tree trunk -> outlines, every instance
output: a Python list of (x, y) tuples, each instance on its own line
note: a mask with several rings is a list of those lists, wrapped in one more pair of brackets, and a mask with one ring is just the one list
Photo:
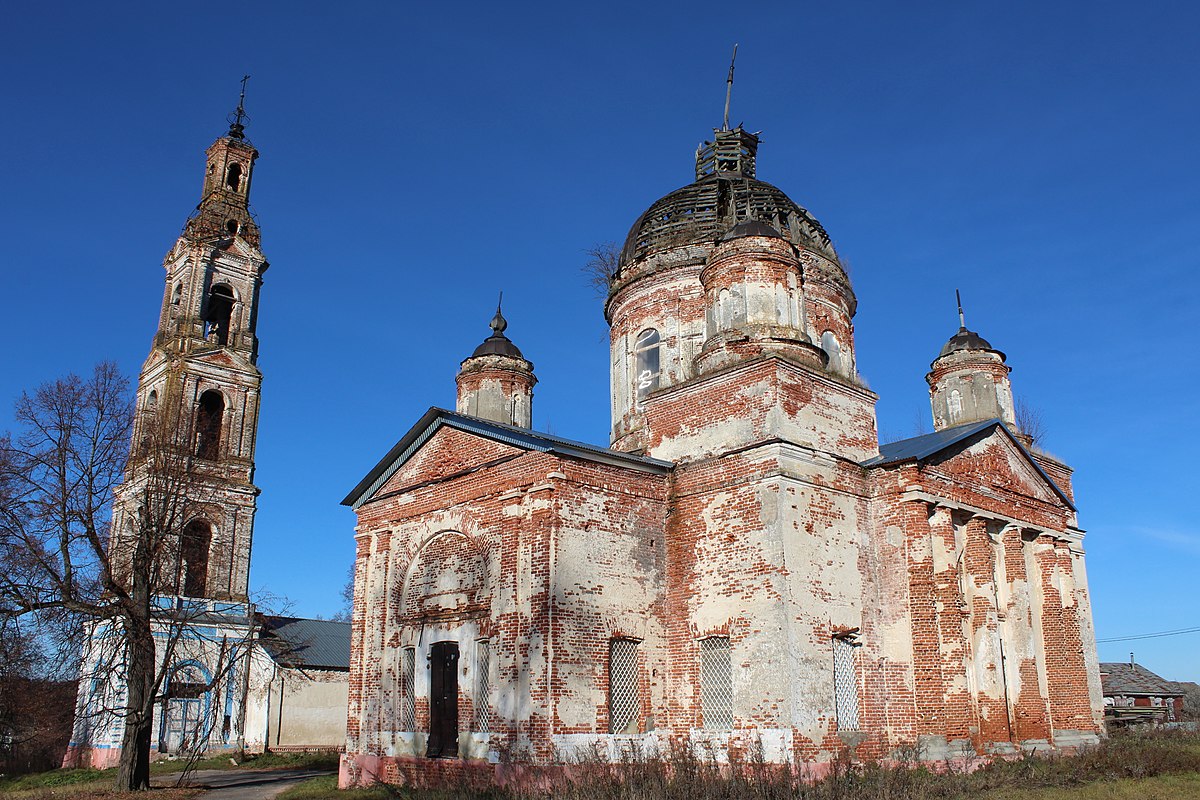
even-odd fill
[[(150, 776), (149, 770), (155, 694), (156, 654), (147, 597), (144, 608), (145, 614), (131, 614), (123, 621), (126, 632), (127, 705), (116, 788), (120, 791), (136, 791), (148, 789)], [(135, 597), (135, 605), (142, 606)]]

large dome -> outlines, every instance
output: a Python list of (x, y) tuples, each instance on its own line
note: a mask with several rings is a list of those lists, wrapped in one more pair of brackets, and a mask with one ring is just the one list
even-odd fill
[(771, 226), (792, 242), (838, 262), (831, 240), (821, 224), (805, 209), (794, 202), (780, 189), (755, 177), (757, 136), (739, 129), (714, 131), (714, 141), (705, 143), (697, 151), (696, 182), (672, 192), (654, 203), (635, 222), (625, 242), (620, 259), (621, 267), (659, 251), (692, 244), (714, 243), (738, 223), (747, 220), (757, 220)]
[(621, 252), (621, 267), (657, 251), (684, 245), (715, 242), (740, 221), (753, 218), (769, 225), (795, 244), (812, 250), (836, 262), (837, 257), (829, 236), (821, 225), (808, 211), (791, 200), (783, 191), (766, 182), (742, 176), (712, 175), (669, 194), (652, 204), (632, 227)]

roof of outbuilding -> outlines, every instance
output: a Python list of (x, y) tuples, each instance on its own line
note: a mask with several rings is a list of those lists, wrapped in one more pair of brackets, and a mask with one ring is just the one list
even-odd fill
[(444, 425), (527, 450), (545, 452), (633, 469), (643, 472), (666, 473), (674, 466), (671, 462), (631, 454), (535, 431), (433, 407), (415, 424), (345, 498), (342, 503), (356, 508), (371, 496), (395, 473), (397, 469)]
[(1021, 442), (1014, 437), (999, 418), (947, 428), (936, 432), (880, 445), (880, 455), (862, 462), (861, 466), (871, 468), (888, 466), (909, 461), (923, 461), (965, 440), (998, 427), (1026, 457), (1028, 461), (1071, 511), (1076, 509), (1071, 500), (1045, 472)]
[(1138, 664), (1132, 664), (1125, 662), (1101, 662), (1100, 667), (1103, 694), (1108, 696), (1127, 695), (1183, 696), (1184, 692), (1183, 687), (1176, 682), (1167, 680)]
[(348, 670), (350, 659), (350, 622), (264, 615), (261, 619), (262, 625), (261, 643), (276, 662), (286, 666)]

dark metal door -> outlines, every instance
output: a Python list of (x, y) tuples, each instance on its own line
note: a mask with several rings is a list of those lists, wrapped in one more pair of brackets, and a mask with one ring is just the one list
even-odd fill
[(430, 659), (430, 726), (427, 753), (427, 757), (456, 757), (458, 744), (458, 645), (454, 642), (438, 642), (432, 644)]

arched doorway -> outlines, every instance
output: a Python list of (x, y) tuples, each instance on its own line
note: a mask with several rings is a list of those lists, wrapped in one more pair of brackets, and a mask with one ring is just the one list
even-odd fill
[(164, 753), (175, 754), (194, 752), (207, 746), (207, 727), (206, 723), (208, 702), (207, 677), (197, 664), (185, 664), (175, 667), (168, 680), (159, 740), (159, 750)]

